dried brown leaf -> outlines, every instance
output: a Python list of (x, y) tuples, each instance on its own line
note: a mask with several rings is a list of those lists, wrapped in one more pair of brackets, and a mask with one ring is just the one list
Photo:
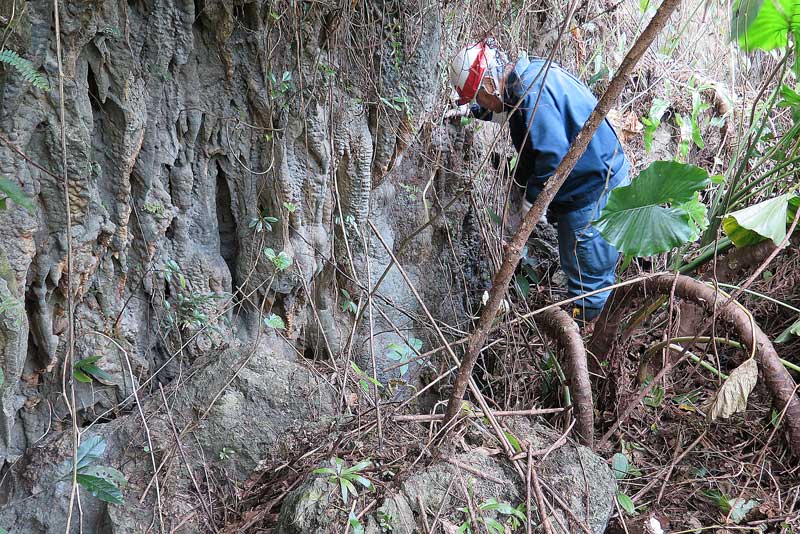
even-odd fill
[(723, 384), (714, 400), (708, 408), (708, 421), (714, 421), (720, 418), (727, 418), (736, 413), (742, 412), (746, 410), (748, 398), (756, 384), (758, 376), (758, 367), (754, 358), (750, 358), (733, 370)]

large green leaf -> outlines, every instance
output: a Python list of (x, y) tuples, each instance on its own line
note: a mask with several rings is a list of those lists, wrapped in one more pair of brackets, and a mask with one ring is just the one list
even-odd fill
[(624, 511), (630, 515), (634, 515), (636, 507), (632, 499), (629, 496), (619, 491), (617, 493), (617, 500), (620, 506)]
[(107, 385), (112, 385), (114, 381), (113, 377), (95, 365), (102, 357), (101, 355), (97, 355), (85, 358), (84, 358), (74, 363), (74, 368), (73, 375), (78, 382), (91, 383), (92, 381), (92, 377)]
[(796, 122), (800, 121), (800, 94), (785, 84), (781, 86), (780, 93), (782, 100), (778, 103), (778, 107), (790, 108), (793, 120)]
[(729, 514), (731, 521), (737, 524), (741, 523), (746, 517), (750, 511), (757, 507), (760, 503), (759, 501), (751, 499), (747, 500), (743, 498), (735, 498), (730, 501), (730, 512)]
[(726, 215), (723, 219), (723, 230), (737, 247), (741, 247), (755, 244), (766, 239), (770, 239), (777, 245), (781, 243), (786, 236), (787, 228), (787, 221), (791, 222), (788, 217), (793, 217), (800, 199), (792, 194), (787, 193), (731, 213)]
[(629, 467), (629, 461), (626, 455), (618, 452), (619, 453), (615, 453), (611, 460), (613, 476), (618, 480), (624, 479), (628, 475)]
[(619, 187), (613, 190), (606, 205), (594, 225), (608, 242), (612, 244), (627, 257), (648, 256), (667, 251), (696, 238), (699, 233), (698, 221), (704, 219), (704, 213), (699, 213), (702, 205), (697, 202), (696, 193), (706, 187), (710, 182), (707, 172), (695, 166), (671, 161), (656, 161), (643, 171), (629, 186)]
[(750, 51), (755, 49), (770, 50), (787, 47), (789, 31), (796, 32), (800, 31), (800, 3), (795, 0), (741, 0), (735, 4), (731, 21), (731, 34), (745, 50)]

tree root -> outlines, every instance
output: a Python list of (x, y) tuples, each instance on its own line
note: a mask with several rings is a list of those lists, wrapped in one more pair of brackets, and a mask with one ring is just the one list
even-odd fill
[[(626, 307), (646, 296), (669, 295), (674, 291), (675, 296), (702, 306), (706, 313), (711, 313), (716, 305), (723, 303), (728, 298), (707, 284), (683, 275), (664, 274), (647, 279), (638, 284), (615, 290), (597, 324), (588, 349), (599, 358), (609, 355), (622, 321)], [(782, 364), (770, 340), (757, 325), (746, 310), (734, 302), (721, 309), (717, 309), (720, 318), (734, 327), (741, 341), (749, 350), (754, 351), (763, 378), (777, 409), (786, 409), (785, 421), (790, 449), (795, 456), (800, 456), (800, 398), (795, 394), (796, 385), (792, 377)]]
[(567, 312), (559, 308), (553, 308), (546, 311), (539, 316), (539, 323), (546, 335), (555, 340), (566, 356), (566, 373), (574, 406), (575, 426), (579, 442), (591, 448), (594, 440), (594, 424), (592, 391), (587, 364), (586, 350), (577, 325)]

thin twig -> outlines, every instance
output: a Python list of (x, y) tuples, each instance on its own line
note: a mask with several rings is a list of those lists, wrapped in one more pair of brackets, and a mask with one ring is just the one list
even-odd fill
[[(432, 324), (440, 339), (447, 349), (449, 356), (453, 359), (454, 363), (459, 364), (459, 360), (441, 329), (438, 325), (402, 266), (397, 260), (391, 249), (387, 244), (378, 230), (370, 220), (369, 225), (397, 268), (404, 280), (423, 310), (426, 316)], [(491, 415), (491, 411), (479, 389), (470, 376), (468, 380), (470, 389), (489, 421), (508, 456), (513, 456), (514, 450), (505, 434), (494, 417)], [(523, 472), (516, 462), (514, 465), (521, 477)]]
[[(141, 419), (148, 445), (150, 459), (153, 468), (157, 508), (160, 526), (163, 532), (163, 525), (162, 502), (159, 482), (158, 477), (158, 470), (155, 459), (155, 449), (148, 424), (135, 385), (135, 377), (133, 373), (128, 352), (115, 340), (102, 332), (96, 331), (89, 332), (108, 340), (123, 353), (129, 378), (131, 382), (131, 386), (139, 415)], [(213, 517), (209, 513), (209, 518)], [(205, 508), (205, 502), (203, 504)]]
[[(553, 498), (559, 505), (562, 511), (576, 524), (581, 528), (581, 530), (587, 534), (593, 534), (585, 523), (576, 516), (569, 505), (560, 497), (556, 491), (547, 484), (545, 480), (540, 480), (541, 485)], [(556, 514), (554, 517), (558, 517)]]
[[(542, 461), (544, 461), (549, 454), (554, 450), (567, 442), (567, 436), (576, 423), (575, 419), (573, 419), (568, 427), (555, 442), (546, 448), (534, 450), (531, 453), (532, 456), (542, 456)], [(512, 457), (515, 459), (523, 459), (527, 453), (523, 452)]]
[(544, 504), (544, 498), (535, 468), (531, 464), (530, 468), (531, 480), (532, 481), (540, 517), (546, 534), (553, 534), (552, 527), (546, 510)]
[[(533, 464), (532, 459), (532, 451), (531, 447), (528, 447), (526, 481), (526, 534), (532, 534), (531, 515), (531, 492), (532, 484), (531, 477)], [(544, 513), (540, 505), (539, 510), (540, 517)]]
[(418, 493), (417, 498), (418, 504), (420, 511), (420, 516), (424, 534), (430, 534), (431, 531), (427, 519), (427, 513), (426, 508), (423, 501), (422, 495)]
[(446, 461), (451, 464), (457, 467), (474, 475), (485, 479), (500, 485), (504, 485), (508, 482), (494, 476), (462, 463), (452, 458), (448, 458)]
[[(559, 413), (564, 412), (567, 408), (547, 408), (545, 409), (515, 410), (507, 411), (492, 411), (491, 414), (495, 417), (505, 417), (532, 416)], [(395, 415), (390, 418), (396, 422), (427, 422), (440, 421), (444, 419), (444, 414), (417, 414), (413, 415)], [(481, 418), (485, 417), (484, 412), (477, 412), (465, 414), (466, 417), (477, 418)]]
[(203, 497), (192, 467), (188, 459), (184, 450), (174, 422), (172, 416), (168, 401), (164, 392), (163, 385), (159, 383), (159, 389), (164, 405), (165, 411), (179, 451), (184, 462), (184, 464), (203, 508), (206, 513), (207, 520), (207, 524), (211, 526), (214, 531), (218, 531), (214, 522), (214, 518)]
[(65, 530), (66, 534), (70, 532), (74, 505), (77, 497), (81, 527), (82, 525), (82, 513), (77, 488), (78, 452), (81, 436), (77, 421), (77, 412), (73, 376), (67, 374), (72, 368), (75, 346), (74, 298), (73, 293), (73, 263), (71, 206), (69, 184), (65, 108), (64, 77), (62, 55), (59, 4), (58, 0), (53, 0), (54, 24), (58, 73), (59, 109), (62, 175), (64, 200), (65, 205), (66, 257), (66, 293), (67, 307), (66, 311), (67, 321), (67, 338), (65, 354), (62, 364), (62, 389), (61, 393), (70, 414), (72, 436), (72, 467), (70, 497)]
[(455, 482), (455, 477), (453, 477), (448, 485), (447, 489), (442, 497), (441, 501), (433, 522), (431, 526), (431, 533), (434, 534), (442, 513), (444, 509), (451, 491), (452, 487)]

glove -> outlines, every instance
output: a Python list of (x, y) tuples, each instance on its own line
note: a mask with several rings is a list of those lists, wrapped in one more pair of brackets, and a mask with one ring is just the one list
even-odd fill
[[(520, 209), (521, 213), (521, 217), (524, 218), (525, 216), (532, 207), (532, 203), (527, 200), (527, 198), (523, 198), (522, 204)], [(542, 214), (539, 220), (539, 222), (544, 224), (548, 224), (548, 221), (546, 217), (546, 214)]]
[(464, 104), (464, 105), (445, 111), (443, 118), (446, 120), (458, 117), (465, 117), (470, 115), (470, 108), (469, 104)]

